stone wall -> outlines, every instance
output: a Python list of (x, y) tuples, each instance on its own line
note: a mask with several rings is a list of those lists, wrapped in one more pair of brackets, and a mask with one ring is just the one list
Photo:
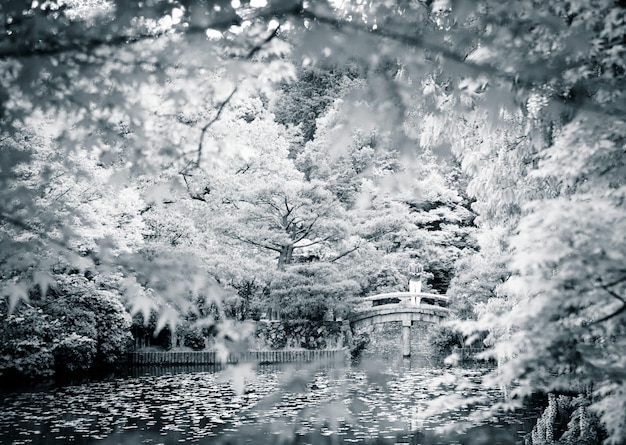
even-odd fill
[(259, 342), (259, 346), (264, 346), (271, 349), (294, 348), (316, 349), (341, 348), (348, 345), (349, 341), (349, 325), (341, 321), (321, 321), (297, 320), (284, 320), (282, 321), (261, 321), (257, 322), (256, 336)]
[[(364, 357), (373, 356), (371, 357), (394, 358), (402, 356), (402, 323), (399, 321), (374, 325), (369, 329), (363, 331), (369, 338), (369, 343), (363, 352)], [(411, 354), (414, 355), (432, 356), (437, 354), (430, 344), (428, 330), (433, 326), (426, 324), (416, 324), (411, 327)], [(354, 334), (358, 336), (359, 332)]]

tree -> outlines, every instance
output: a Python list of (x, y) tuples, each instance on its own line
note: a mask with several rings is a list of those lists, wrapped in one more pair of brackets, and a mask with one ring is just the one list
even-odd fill
[[(448, 167), (437, 164), (439, 160), (428, 150), (413, 149), (414, 153), (407, 153), (392, 134), (374, 123), (365, 121), (361, 127), (350, 120), (353, 104), (344, 98), (366, 89), (364, 83), (354, 81), (352, 85), (317, 122), (315, 138), (307, 143), (296, 160), (297, 167), (305, 173), (305, 179), (323, 181), (345, 208), (353, 229), (335, 258), (350, 261), (344, 255), (360, 255), (360, 259), (355, 259), (363, 276), (376, 277), (376, 281), (364, 285), (365, 294), (380, 291), (402, 290), (406, 288), (405, 268), (412, 259), (419, 258), (429, 272), (429, 283), (445, 293), (454, 260), (465, 247), (465, 240), (472, 215), (461, 205), (463, 200), (455, 186), (445, 179)], [(364, 273), (362, 268), (368, 263), (376, 269)]]
[(274, 310), (287, 320), (300, 320), (319, 321), (347, 315), (348, 301), (358, 289), (357, 282), (345, 278), (340, 268), (332, 263), (322, 262), (316, 262), (312, 264), (297, 264), (279, 273), (275, 274), (270, 285), (270, 293)]
[[(503, 57), (506, 51), (514, 51), (513, 38), (528, 50), (532, 61), (548, 64), (548, 69), (540, 71), (541, 78), (532, 78), (522, 89), (528, 89), (522, 113), (511, 110), (496, 126), (505, 139), (502, 145), (493, 136), (494, 120), (470, 121), (472, 130), (483, 129), (473, 149), (471, 139), (454, 138), (466, 169), (473, 177), (469, 190), (477, 199), (476, 207), (483, 230), (501, 232), (500, 248), (480, 252), (500, 278), (508, 278), (483, 304), (475, 307), (479, 320), (468, 332), (490, 331), (486, 341), (494, 346), (494, 355), (507, 360), (497, 378), (502, 383), (517, 383), (512, 395), (519, 401), (534, 391), (575, 393), (585, 387), (593, 389), (590, 410), (600, 415), (609, 443), (618, 443), (623, 440), (624, 417), (608, 411), (606, 407), (623, 405), (621, 378), (610, 369), (605, 373), (598, 366), (611, 351), (617, 358), (620, 345), (623, 283), (619, 255), (599, 253), (613, 251), (606, 246), (620, 246), (613, 229), (624, 225), (624, 216), (620, 194), (623, 165), (615, 141), (621, 138), (624, 109), (613, 100), (623, 96), (621, 61), (616, 63), (613, 54), (623, 51), (614, 39), (616, 30), (613, 17), (624, 16), (621, 7), (608, 2), (593, 10), (593, 19), (585, 23), (581, 17), (591, 18), (590, 4), (556, 5), (533, 11), (528, 17), (542, 18), (527, 36), (508, 30), (510, 38), (498, 43), (487, 37), (469, 58), (498, 65), (498, 60), (518, 67), (515, 57)], [(596, 45), (586, 53), (576, 46), (582, 42), (574, 34), (582, 31), (597, 35)], [(494, 85), (481, 84), (475, 97), (491, 101), (489, 91)], [(507, 17), (509, 13), (495, 6), (489, 13), (489, 19)], [(608, 119), (617, 124), (610, 130), (601, 123)], [(493, 262), (497, 255), (506, 260)], [(515, 6), (522, 9), (528, 6), (520, 3)]]
[(227, 150), (227, 154), (218, 161), (212, 163), (212, 168), (203, 175), (193, 178), (193, 189), (206, 190), (206, 210), (213, 210), (212, 221), (213, 227), (228, 240), (248, 244), (251, 252), (260, 250), (275, 256), (280, 269), (293, 262), (295, 254), (299, 251), (313, 246), (331, 243), (340, 238), (343, 228), (339, 217), (341, 209), (333, 200), (324, 183), (306, 181), (289, 158), (290, 133), (282, 126), (274, 122), (274, 116), (266, 111), (260, 101), (246, 119), (239, 108), (224, 113), (222, 120), (210, 131), (210, 137), (218, 142), (228, 139), (237, 150)]
[[(315, 138), (316, 128), (317, 119), (321, 117), (334, 102), (337, 98), (342, 96), (342, 90), (346, 90), (354, 79), (360, 77), (359, 64), (350, 65), (324, 66), (303, 66), (299, 69), (296, 81), (283, 84), (273, 107), (276, 114), (276, 121), (281, 124), (299, 126), (303, 145)], [(293, 157), (297, 156), (302, 148), (301, 146), (297, 151), (292, 148)]]

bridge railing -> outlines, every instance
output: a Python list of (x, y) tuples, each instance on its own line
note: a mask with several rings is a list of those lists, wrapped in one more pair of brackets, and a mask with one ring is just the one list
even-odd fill
[(351, 301), (355, 304), (354, 310), (359, 311), (368, 310), (374, 308), (390, 307), (394, 306), (403, 305), (417, 306), (424, 305), (444, 307), (448, 307), (449, 298), (441, 295), (425, 293), (399, 292), (392, 292), (361, 298), (357, 298)]

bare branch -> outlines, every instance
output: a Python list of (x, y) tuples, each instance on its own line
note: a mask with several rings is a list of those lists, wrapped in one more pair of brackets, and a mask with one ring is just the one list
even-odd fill
[(361, 244), (357, 244), (354, 248), (349, 249), (343, 252), (328, 262), (332, 262), (330, 263), (337, 261), (342, 258), (354, 252), (360, 248), (361, 246)]
[[(612, 313), (601, 318), (593, 321), (588, 324), (591, 325), (597, 324), (608, 320), (617, 316), (626, 311), (626, 299), (615, 292), (609, 288), (610, 285), (604, 285), (604, 284), (600, 286), (610, 295), (621, 302), (623, 304), (617, 310)], [(611, 284), (612, 285), (619, 283), (619, 280), (617, 283)]]
[(226, 234), (233, 238), (246, 243), (259, 247), (270, 250), (275, 251), (280, 253), (282, 250), (282, 246), (274, 246), (255, 241), (248, 238), (239, 236), (240, 235), (232, 234)]
[(207, 131), (215, 122), (219, 120), (223, 111), (234, 95), (238, 91), (236, 86), (226, 99), (220, 105), (214, 118), (202, 127), (199, 141), (198, 148), (197, 157), (195, 163), (196, 167), (199, 167), (201, 161), (203, 149), (203, 143), (204, 137)]
[(298, 231), (299, 237), (293, 242), (297, 242), (302, 240), (306, 238), (312, 231), (313, 227), (319, 219), (319, 215), (317, 215), (313, 221), (305, 228)]
[(246, 56), (246, 59), (250, 59), (268, 43), (276, 37), (278, 32), (280, 28), (280, 24), (279, 24), (266, 39), (265, 39), (259, 44), (254, 46), (249, 52)]
[(626, 311), (626, 303), (620, 307), (620, 308), (614, 312), (608, 315), (601, 318), (588, 323), (588, 325), (592, 325), (600, 323), (608, 320), (617, 316)]

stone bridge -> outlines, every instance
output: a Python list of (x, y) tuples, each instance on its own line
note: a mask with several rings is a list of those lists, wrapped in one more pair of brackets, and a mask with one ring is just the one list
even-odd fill
[(448, 298), (444, 296), (420, 292), (422, 286), (411, 283), (410, 292), (397, 292), (381, 294), (359, 299), (358, 303), (349, 319), (352, 328), (358, 330), (374, 324), (393, 322), (402, 322), (402, 352), (405, 357), (410, 356), (410, 333), (412, 324), (420, 322), (438, 324), (449, 315)]

